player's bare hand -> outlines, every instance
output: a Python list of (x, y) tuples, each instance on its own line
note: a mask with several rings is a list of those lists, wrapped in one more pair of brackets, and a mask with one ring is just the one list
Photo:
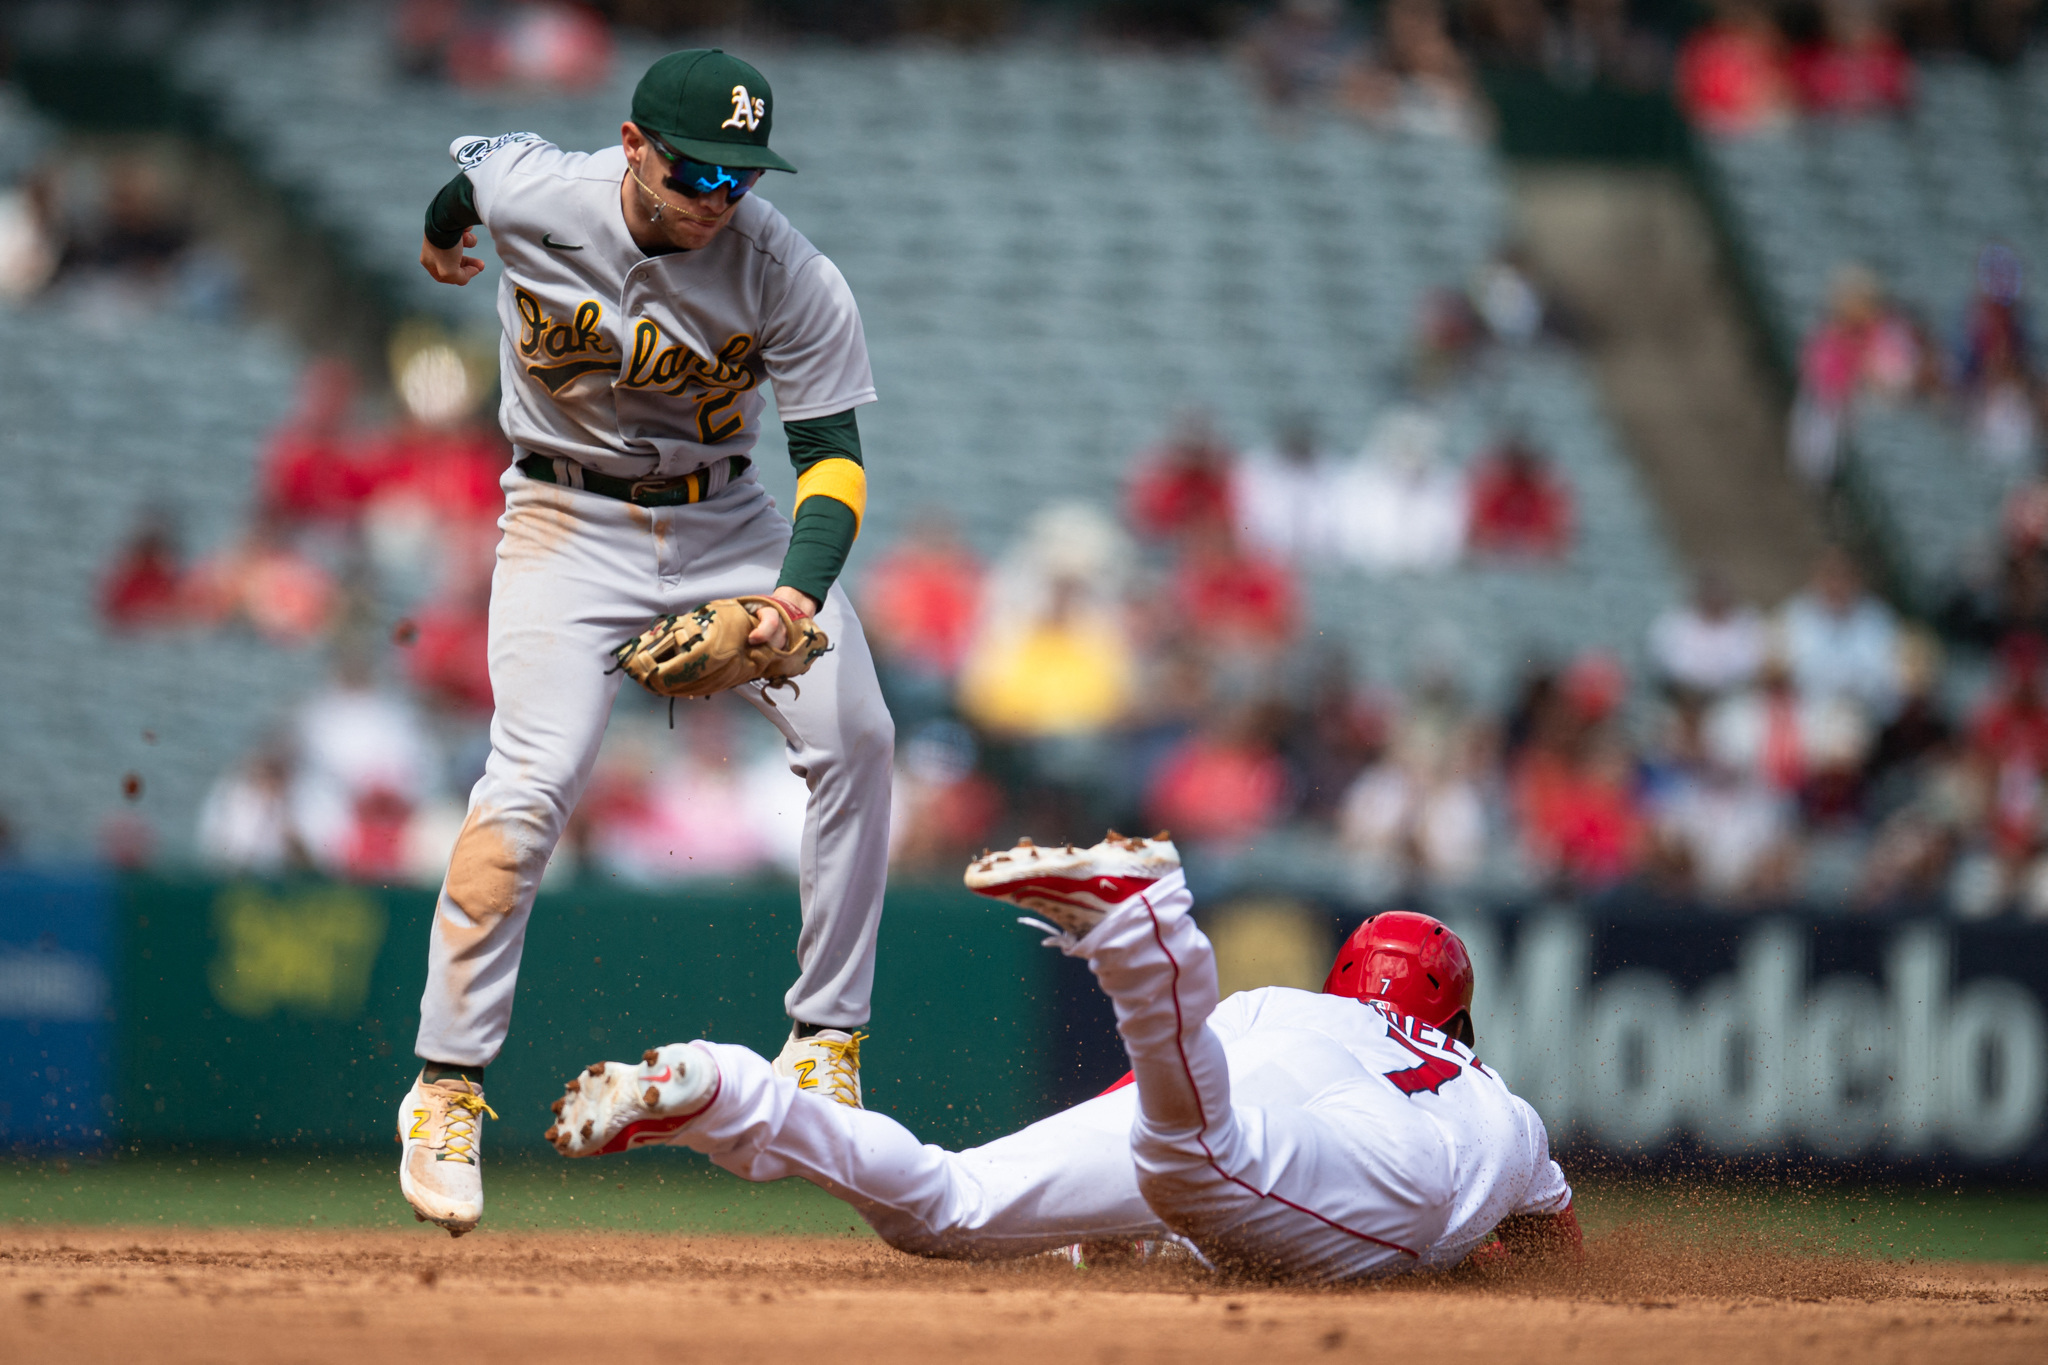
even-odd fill
[(463, 249), (477, 246), (477, 238), (473, 230), (465, 230), (460, 244), (444, 248), (437, 247), (423, 236), (420, 264), (436, 282), (461, 286), (465, 285), (486, 267), (481, 259), (463, 254)]
[[(759, 614), (755, 628), (748, 637), (750, 643), (764, 644), (773, 649), (780, 649), (784, 643), (786, 632), (785, 620), (779, 612), (764, 610)], [(772, 596), (789, 604), (804, 616), (815, 616), (819, 605), (814, 599), (794, 588), (783, 586), (776, 589)]]

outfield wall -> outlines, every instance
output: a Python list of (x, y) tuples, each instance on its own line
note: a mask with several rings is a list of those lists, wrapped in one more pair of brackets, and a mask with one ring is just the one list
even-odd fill
[[(1623, 1160), (1774, 1157), (2048, 1173), (2048, 924), (1601, 913), (1555, 907), (1454, 915), (1478, 965), (1480, 1054), (1541, 1110), (1561, 1147), (1592, 1147)], [(0, 876), (0, 1142), (17, 1145), (383, 1144), (410, 1073), (431, 895), (420, 890), (8, 871)], [(534, 1147), (564, 1077), (596, 1058), (631, 1058), (649, 1044), (702, 1035), (774, 1051), (785, 1027), (779, 999), (792, 973), (798, 911), (788, 883), (764, 882), (651, 893), (584, 885), (543, 891), (532, 922), (511, 1038), (490, 1076), (496, 1150)], [(1106, 1005), (1083, 967), (1044, 949), (1003, 911), (951, 887), (893, 886), (885, 918), (865, 1079), (871, 1102), (938, 1143), (980, 1141), (1097, 1090), (1123, 1068)], [(1270, 983), (1314, 986), (1354, 914), (1296, 899), (1239, 896), (1204, 909), (1226, 991)]]
[[(0, 888), (0, 1141), (73, 1144), (388, 1144), (398, 1104), (417, 1065), (411, 1052), (424, 976), (431, 892), (313, 883), (274, 885), (152, 878), (57, 878), (5, 873)], [(510, 1040), (490, 1072), (494, 1148), (539, 1147), (549, 1104), (578, 1067), (601, 1058), (631, 1059), (652, 1044), (705, 1035), (774, 1052), (787, 1029), (780, 998), (793, 974), (798, 915), (793, 887), (778, 882), (652, 895), (594, 887), (542, 892), (531, 922)], [(1044, 1075), (1031, 1049), (1039, 1015), (1032, 992), (1047, 982), (1035, 939), (964, 894), (896, 889), (884, 923), (875, 1003), (889, 1027), (863, 1075), (874, 1105), (899, 1114), (937, 1142), (964, 1142), (1026, 1122), (1038, 1114)], [(101, 998), (73, 1000), (54, 1018), (40, 979), (87, 965), (109, 983)], [(49, 924), (66, 937), (41, 943)]]
[(1476, 1010), (1482, 1050), (1555, 1130), (1628, 1158), (1659, 1155), (1677, 1145), (1720, 1158), (1798, 1152), (1831, 1161), (1923, 1161), (2048, 1167), (2048, 925), (1827, 920), (1605, 920), (1562, 909), (1516, 918), (1469, 915), (1459, 923), (1482, 981), (1497, 983)]

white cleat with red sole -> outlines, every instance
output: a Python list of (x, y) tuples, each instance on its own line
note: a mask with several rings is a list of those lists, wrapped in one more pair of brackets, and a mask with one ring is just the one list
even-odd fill
[(677, 1131), (706, 1110), (718, 1095), (720, 1078), (711, 1054), (691, 1044), (671, 1044), (645, 1053), (641, 1064), (606, 1062), (593, 1064), (566, 1085), (564, 1097), (552, 1106), (557, 1119), (543, 1136), (565, 1156), (580, 1157), (623, 1152), (637, 1146), (665, 1144)]
[(1064, 846), (1040, 847), (1025, 839), (1007, 852), (986, 854), (968, 866), (964, 880), (970, 890), (1042, 914), (1068, 936), (1080, 938), (1097, 926), (1110, 909), (1181, 867), (1179, 853), (1165, 833), (1150, 839), (1123, 836), (1112, 831), (1102, 842), (1087, 848)]

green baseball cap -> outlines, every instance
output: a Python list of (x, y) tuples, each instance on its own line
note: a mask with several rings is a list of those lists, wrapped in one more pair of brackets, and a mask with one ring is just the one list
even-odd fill
[(797, 168), (768, 148), (773, 116), (773, 96), (768, 82), (756, 68), (715, 48), (673, 52), (656, 61), (638, 83), (631, 104), (632, 121), (688, 157), (732, 168), (759, 168), (795, 172)]

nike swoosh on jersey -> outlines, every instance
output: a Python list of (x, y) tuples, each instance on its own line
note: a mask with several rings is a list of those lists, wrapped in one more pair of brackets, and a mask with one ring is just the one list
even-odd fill
[(554, 241), (549, 233), (544, 232), (541, 240), (544, 247), (555, 250), (564, 251), (579, 251), (584, 248), (580, 245), (567, 244)]

